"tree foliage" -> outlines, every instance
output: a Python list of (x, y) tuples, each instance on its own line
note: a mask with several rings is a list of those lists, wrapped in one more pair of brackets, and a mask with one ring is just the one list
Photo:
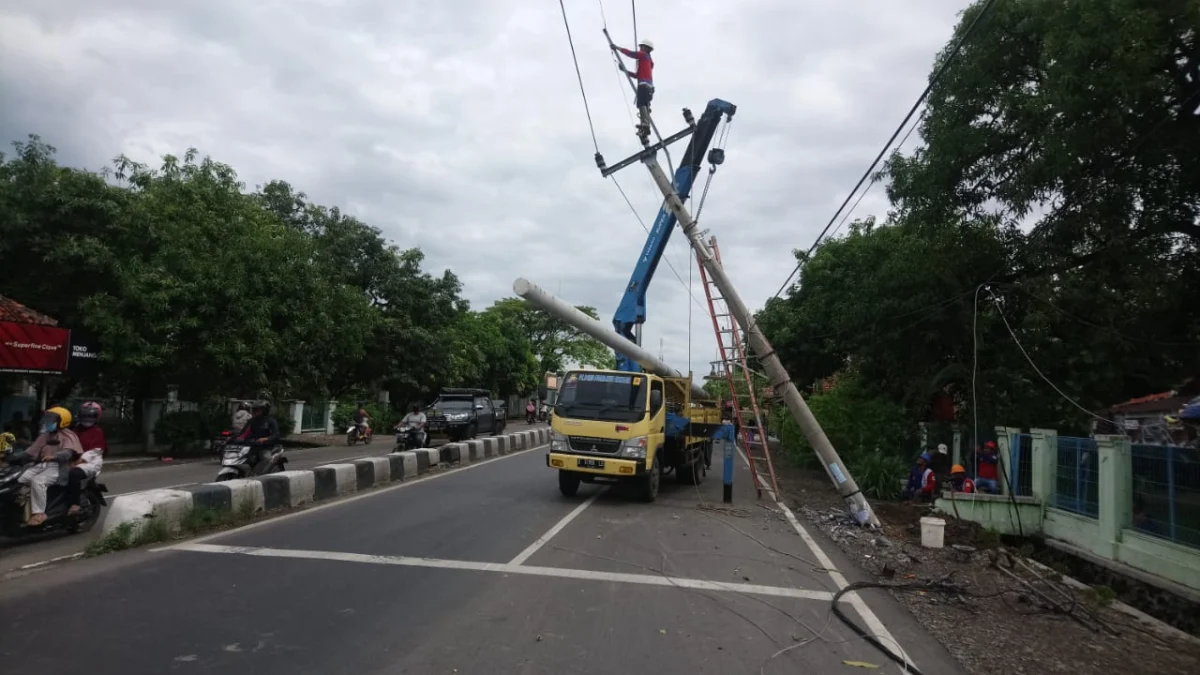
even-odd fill
[(600, 346), (519, 301), (505, 300), (482, 312), (471, 311), (456, 275), (448, 269), (439, 276), (423, 270), (424, 255), (418, 248), (403, 249), (387, 241), (380, 231), (339, 210), (312, 203), (305, 194), (278, 180), (248, 191), (232, 168), (190, 150), (181, 157), (168, 156), (154, 169), (121, 156), (101, 173), (58, 166), (54, 149), (33, 135), (9, 156), (0, 155), (0, 259), (7, 271), (0, 292), (56, 318), (65, 326), (91, 329), (105, 358), (100, 378), (107, 389), (119, 388), (134, 396), (161, 396), (168, 385), (178, 386), (184, 398), (251, 396), (359, 399), (383, 389), (399, 402), (426, 399), (442, 386), (484, 387), (499, 396), (532, 392), (543, 369), (557, 369), (566, 359), (603, 366), (606, 354)]
[[(804, 265), (797, 285), (759, 313), (759, 320), (796, 382), (814, 382), (838, 373), (854, 378), (856, 407), (872, 397), (901, 405), (912, 421), (929, 419), (934, 396), (952, 395), (960, 421), (1058, 427), (1065, 432), (1086, 433), (1094, 412), (1131, 397), (1169, 390), (1200, 371), (1200, 316), (1193, 299), (1200, 296), (1200, 162), (1194, 150), (1200, 140), (1200, 42), (1200, 3), (1193, 0), (1067, 0), (1055, 3), (1011, 0), (995, 4), (931, 94), (920, 130), (925, 145), (909, 155), (894, 154), (879, 177), (887, 182), (892, 209), (883, 224), (866, 217), (843, 236), (823, 243)], [(983, 3), (977, 3), (963, 14), (959, 33), (973, 20)], [(842, 414), (824, 410), (823, 422)]]

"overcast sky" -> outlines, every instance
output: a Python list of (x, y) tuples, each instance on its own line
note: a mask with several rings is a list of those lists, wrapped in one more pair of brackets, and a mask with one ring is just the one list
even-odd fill
[[(0, 6), (0, 139), (7, 143), (35, 132), (57, 148), (62, 163), (97, 169), (121, 152), (146, 163), (191, 147), (233, 166), (249, 187), (281, 178), (325, 205), (335, 205), (379, 228), (400, 246), (424, 249), (429, 270), (454, 269), (475, 309), (512, 294), (512, 282), (522, 275), (572, 303), (595, 306), (609, 323), (647, 235), (613, 185), (599, 175), (558, 3), (553, 0), (204, 0), (57, 0)], [(657, 0), (638, 2), (638, 32), (656, 43), (654, 118), (664, 135), (682, 128), (681, 107), (700, 113), (712, 97), (738, 104), (724, 164), (714, 178), (701, 223), (718, 237), (726, 269), (749, 305), (759, 308), (794, 267), (793, 248), (808, 248), (923, 88), (936, 53), (947, 41), (967, 0)], [(637, 150), (627, 86), (616, 73), (603, 36), (599, 1), (567, 0), (566, 5), (601, 150), (610, 164)], [(692, 273), (694, 304), (685, 286), (664, 263), (650, 289), (644, 344), (679, 369), (705, 374), (717, 348), (697, 273)], [(647, 226), (653, 221), (660, 197), (643, 166), (634, 164), (618, 176)], [(610, 32), (625, 47), (634, 41), (629, 2), (610, 0), (604, 5)], [(685, 283), (694, 261), (678, 228), (666, 256)], [(853, 215), (886, 214), (885, 190), (876, 185)]]

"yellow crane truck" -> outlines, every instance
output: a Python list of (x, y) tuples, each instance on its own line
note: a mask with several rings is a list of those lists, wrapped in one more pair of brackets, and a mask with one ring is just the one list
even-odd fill
[(657, 498), (661, 478), (673, 472), (679, 482), (698, 485), (711, 465), (713, 447), (712, 434), (721, 424), (720, 410), (714, 400), (697, 401), (692, 398), (692, 386), (690, 377), (664, 377), (648, 373), (613, 370), (572, 370), (566, 372), (559, 383), (558, 397), (551, 416), (551, 442), (546, 461), (548, 467), (558, 471), (560, 492), (567, 497), (575, 496), (581, 483), (631, 483), (643, 501), (652, 502)]

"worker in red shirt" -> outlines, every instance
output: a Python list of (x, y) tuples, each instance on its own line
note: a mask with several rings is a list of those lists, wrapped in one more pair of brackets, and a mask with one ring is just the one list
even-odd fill
[(610, 47), (613, 51), (635, 60), (636, 64), (634, 72), (625, 71), (628, 77), (636, 81), (636, 103), (639, 113), (640, 122), (638, 126), (638, 132), (645, 142), (649, 137), (650, 105), (654, 94), (653, 73), (654, 64), (651, 55), (655, 45), (649, 40), (643, 39), (638, 42), (639, 49), (635, 51), (620, 47), (610, 41)]
[(1000, 494), (999, 473), (999, 459), (997, 453), (997, 447), (995, 441), (987, 441), (984, 445), (981, 452), (977, 453), (976, 460), (976, 470), (975, 485), (983, 492), (994, 494)]
[(966, 475), (966, 469), (962, 465), (956, 464), (950, 468), (950, 480), (952, 491), (962, 493), (975, 493), (975, 484), (973, 480)]

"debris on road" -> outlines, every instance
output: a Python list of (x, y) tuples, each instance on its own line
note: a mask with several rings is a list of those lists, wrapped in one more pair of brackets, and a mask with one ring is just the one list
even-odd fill
[(930, 515), (929, 508), (913, 504), (873, 503), (883, 526), (881, 530), (865, 530), (851, 520), (839, 495), (829, 488), (824, 475), (786, 468), (777, 473), (781, 491), (790, 507), (825, 534), (861, 568), (872, 574), (962, 665), (970, 675), (1010, 675), (1017, 673), (1120, 672), (1124, 675), (1158, 675), (1169, 672), (1200, 672), (1200, 640), (1147, 617), (1141, 619), (1116, 609), (1102, 588), (1085, 590), (1064, 582), (1062, 575), (1002, 546), (998, 537), (974, 523), (943, 515), (945, 548), (922, 548), (920, 518)]

